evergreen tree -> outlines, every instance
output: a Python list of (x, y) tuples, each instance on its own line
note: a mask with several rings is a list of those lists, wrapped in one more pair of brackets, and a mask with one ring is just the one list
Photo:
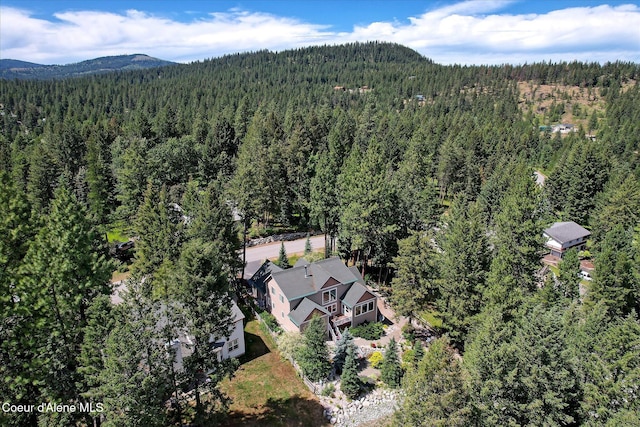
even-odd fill
[(341, 373), (346, 359), (349, 348), (355, 352), (356, 348), (353, 337), (347, 328), (342, 334), (336, 345), (335, 353), (333, 359), (334, 366), (337, 373)]
[(150, 142), (145, 139), (135, 138), (129, 141), (116, 140), (116, 144), (112, 145), (112, 151), (122, 144), (126, 146), (121, 155), (118, 153), (114, 153), (114, 164), (115, 174), (117, 181), (116, 185), (117, 193), (116, 198), (120, 203), (118, 210), (121, 217), (128, 218), (134, 217), (144, 199), (145, 189), (150, 174), (147, 165), (146, 155), (151, 146)]
[(575, 144), (576, 148), (560, 161), (553, 172), (545, 183), (545, 188), (553, 210), (559, 213), (564, 220), (571, 220), (581, 224), (586, 224), (588, 218), (594, 207), (597, 193), (602, 190), (608, 175), (608, 163), (592, 142), (587, 144)]
[(449, 210), (449, 215), (446, 221), (447, 226), (440, 240), (439, 245), (443, 252), (440, 258), (440, 272), (442, 279), (440, 283), (438, 305), (444, 321), (444, 326), (455, 343), (462, 346), (470, 327), (472, 317), (479, 313), (482, 307), (482, 293), (486, 285), (486, 277), (489, 269), (490, 259), (489, 247), (484, 226), (483, 214), (479, 202), (466, 204), (465, 199), (457, 198), (452, 204)]
[(280, 246), (278, 261), (277, 259), (276, 264), (282, 268), (286, 269), (291, 267), (287, 256), (286, 251), (284, 244), (284, 242), (281, 242), (281, 248)]
[(416, 339), (414, 342), (413, 346), (414, 354), (414, 360), (418, 363), (421, 361), (425, 354), (424, 348), (420, 340)]
[(405, 398), (401, 407), (394, 415), (394, 423), (399, 426), (465, 426), (471, 424), (471, 410), (468, 404), (468, 397), (464, 381), (464, 372), (445, 338), (441, 338), (431, 343), (428, 353), (417, 363), (417, 368), (411, 367), (403, 379), (403, 388), (405, 392)]
[(603, 240), (596, 250), (594, 265), (595, 265), (594, 278), (590, 284), (587, 299), (591, 302), (597, 302), (601, 301), (608, 306), (612, 316), (625, 316), (633, 310), (640, 310), (640, 304), (638, 298), (640, 291), (639, 277), (634, 274), (634, 249), (631, 233), (623, 229), (619, 224), (605, 235)]
[(319, 316), (315, 316), (308, 323), (303, 335), (303, 343), (298, 351), (297, 360), (305, 375), (311, 380), (317, 382), (326, 378), (331, 370), (331, 364), (329, 360), (329, 355), (326, 343), (326, 324), (324, 319)]
[(483, 319), (465, 354), (464, 364), (471, 376), (471, 399), (479, 421), (487, 425), (555, 425), (575, 423), (578, 415), (577, 409), (579, 393), (579, 386), (574, 369), (566, 352), (566, 343), (560, 311), (555, 307), (534, 306), (525, 308), (526, 314), (514, 321), (504, 322), (500, 310), (486, 311), (482, 314)]
[[(18, 190), (7, 172), (0, 169), (0, 389), (0, 393), (5, 401), (9, 401), (13, 404), (31, 404), (39, 399), (39, 372), (44, 362), (37, 355), (35, 338), (39, 336), (39, 329), (44, 321), (39, 317), (35, 306), (20, 304), (25, 295), (21, 295), (23, 276), (23, 264), (36, 231), (30, 212), (30, 205), (22, 192)], [(4, 417), (3, 421), (10, 425), (33, 425), (37, 423), (37, 413), (22, 413)], [(33, 300), (45, 305), (44, 299), (34, 298)]]
[(496, 215), (495, 234), (495, 255), (492, 261), (484, 297), (488, 304), (500, 307), (506, 317), (512, 316), (514, 310), (520, 305), (523, 296), (532, 293), (536, 288), (536, 280), (535, 273), (538, 269), (542, 246), (541, 204), (538, 190), (527, 168), (521, 168), (512, 185), (505, 195), (500, 205), (500, 212)]
[(628, 174), (621, 174), (621, 176), (610, 180), (599, 197), (591, 217), (590, 222), (593, 227), (593, 236), (596, 241), (601, 241), (608, 231), (609, 233), (617, 224), (628, 230), (640, 222), (640, 182), (634, 175)]
[(110, 183), (109, 159), (104, 158), (103, 150), (98, 141), (93, 138), (88, 141), (87, 146), (87, 163), (86, 176), (88, 188), (88, 195), (87, 195), (89, 210), (93, 217), (96, 224), (106, 224), (108, 221), (108, 216), (111, 211), (111, 206), (113, 205), (112, 190)]
[[(200, 193), (195, 182), (190, 182), (184, 195), (182, 205), (187, 215), (190, 219), (186, 233), (188, 238), (199, 238), (206, 242), (210, 242), (216, 246), (216, 250), (221, 258), (224, 268), (230, 276), (234, 277), (241, 266), (237, 253), (241, 246), (238, 236), (238, 231), (232, 217), (230, 208), (223, 196), (222, 191), (216, 181), (211, 183)], [(186, 200), (191, 194), (192, 202)]]
[(560, 294), (565, 298), (571, 300), (575, 300), (579, 295), (579, 290), (580, 280), (579, 276), (580, 270), (580, 261), (578, 257), (578, 252), (574, 249), (565, 252), (559, 266), (559, 276), (558, 278), (560, 290)]
[(371, 256), (380, 266), (385, 266), (397, 252), (397, 239), (402, 238), (405, 233), (401, 228), (399, 222), (397, 195), (392, 184), (389, 167), (384, 158), (381, 142), (373, 139), (362, 157), (360, 153), (360, 148), (354, 144), (352, 152), (346, 161), (338, 180), (340, 199), (340, 235), (342, 240), (351, 241), (350, 251), (361, 251), (364, 255), (365, 266)]
[(381, 379), (386, 385), (392, 388), (400, 387), (403, 374), (404, 373), (401, 366), (397, 352), (397, 347), (395, 339), (393, 337), (385, 349), (384, 359), (381, 364)]
[(37, 357), (37, 370), (32, 372), (27, 368), (24, 375), (32, 375), (32, 383), (45, 385), (41, 388), (44, 398), (58, 401), (79, 399), (78, 356), (81, 349), (84, 333), (88, 320), (88, 309), (96, 297), (110, 294), (109, 279), (111, 275), (112, 267), (105, 254), (105, 244), (90, 223), (85, 209), (62, 182), (56, 191), (49, 214), (44, 218), (44, 224), (27, 252), (21, 273), (22, 279), (15, 292), (35, 328), (27, 340), (23, 341), (21, 351)]
[(438, 294), (438, 271), (436, 265), (436, 253), (432, 245), (430, 236), (426, 234), (420, 234), (416, 232), (398, 242), (399, 250), (398, 256), (394, 258), (393, 265), (397, 271), (391, 283), (391, 302), (398, 313), (405, 316), (415, 316), (422, 310), (435, 301)]
[[(192, 353), (184, 361), (184, 373), (190, 384), (195, 386), (196, 413), (195, 422), (201, 424), (210, 421), (209, 415), (214, 415), (220, 404), (224, 404), (225, 400), (217, 388), (218, 383), (234, 372), (238, 362), (231, 358), (219, 363), (215, 347), (209, 342), (213, 338), (218, 340), (229, 336), (234, 320), (230, 309), (232, 301), (229, 291), (229, 278), (225, 273), (218, 253), (213, 243), (206, 243), (198, 239), (193, 239), (183, 246), (176, 273), (174, 279), (177, 283), (177, 294), (178, 305), (182, 307), (182, 325), (193, 338)], [(207, 400), (203, 402), (203, 392), (207, 393)]]
[(362, 383), (357, 373), (357, 367), (353, 347), (347, 347), (346, 356), (344, 364), (344, 368), (342, 371), (340, 386), (343, 393), (350, 399), (355, 399), (358, 395), (361, 389)]
[(309, 234), (307, 234), (307, 238), (305, 242), (305, 244), (304, 255), (308, 255), (312, 253), (312, 247)]
[(182, 232), (183, 224), (175, 205), (169, 202), (168, 195), (164, 186), (158, 194), (152, 184), (148, 183), (143, 202), (137, 213), (134, 225), (134, 229), (139, 238), (136, 243), (135, 261), (133, 267), (134, 273), (141, 277), (155, 272), (164, 261), (173, 261), (177, 258), (183, 237)]
[(114, 317), (116, 324), (106, 340), (106, 346), (104, 350), (104, 367), (100, 376), (101, 384), (99, 393), (105, 408), (105, 419), (104, 426), (164, 426), (169, 422), (166, 410), (165, 404), (172, 391), (168, 381), (169, 375), (166, 367), (173, 362), (172, 353), (167, 351), (164, 340), (158, 326), (160, 319), (159, 312), (151, 298), (151, 286), (143, 281), (131, 279), (127, 282), (128, 290), (123, 303), (117, 307)]
[[(78, 358), (78, 372), (82, 375), (80, 388), (82, 397), (86, 403), (91, 403), (95, 409), (97, 403), (102, 403), (100, 390), (101, 380), (101, 375), (104, 369), (104, 351), (107, 339), (114, 327), (114, 322), (112, 304), (109, 296), (105, 295), (100, 295), (94, 299), (93, 303), (88, 307), (87, 314), (87, 325), (84, 330), (84, 335)], [(91, 424), (95, 419), (96, 424), (100, 418), (100, 413), (93, 413), (89, 415), (93, 418), (88, 420)]]

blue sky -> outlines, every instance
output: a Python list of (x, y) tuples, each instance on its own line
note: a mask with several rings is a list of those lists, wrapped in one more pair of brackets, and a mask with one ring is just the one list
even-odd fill
[(640, 62), (640, 4), (636, 1), (610, 0), (506, 0), (428, 1), (408, 0), (386, 1), (299, 1), (283, 0), (201, 1), (193, 0), (171, 1), (130, 0), (92, 1), (1, 0), (0, 9), (0, 58), (9, 58), (41, 63), (70, 63), (101, 56), (140, 53), (178, 62), (188, 62), (238, 52), (266, 49), (277, 51), (311, 45), (375, 40), (396, 42), (410, 47), (439, 63), (480, 64), (520, 63), (547, 60), (615, 61), (619, 60)]

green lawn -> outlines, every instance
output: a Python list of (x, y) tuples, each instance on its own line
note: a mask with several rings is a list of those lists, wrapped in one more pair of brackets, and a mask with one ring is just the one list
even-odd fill
[(107, 233), (107, 238), (109, 243), (120, 242), (125, 242), (129, 240), (129, 236), (124, 224), (122, 223), (116, 223)]
[(434, 309), (426, 310), (420, 313), (419, 316), (422, 320), (427, 322), (430, 325), (435, 328), (442, 328), (443, 323), (442, 322), (441, 314)]
[(228, 419), (222, 426), (286, 426), (315, 427), (328, 425), (323, 417), (323, 409), (315, 395), (309, 391), (288, 361), (282, 360), (270, 336), (266, 335), (259, 327), (257, 320), (250, 320), (245, 328), (246, 355), (241, 359), (241, 365), (233, 379), (223, 381), (219, 388), (233, 399)]

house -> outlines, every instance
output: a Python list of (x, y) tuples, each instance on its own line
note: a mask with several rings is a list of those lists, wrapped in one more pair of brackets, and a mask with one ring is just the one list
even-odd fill
[(262, 295), (263, 300), (259, 303), (272, 313), (282, 328), (288, 331), (303, 331), (313, 316), (322, 316), (330, 331), (378, 320), (377, 297), (368, 290), (356, 267), (347, 268), (339, 258), (335, 257), (311, 263), (301, 258), (293, 268), (284, 270), (275, 267), (267, 260), (251, 279), (257, 288), (256, 295)]
[(574, 248), (579, 251), (585, 249), (586, 241), (587, 238), (591, 233), (587, 230), (573, 221), (567, 222), (556, 222), (550, 227), (544, 230), (543, 236), (547, 239), (545, 246), (551, 251), (551, 255), (555, 257), (562, 258), (562, 255), (568, 250)]
[[(231, 358), (236, 358), (244, 355), (246, 350), (245, 346), (243, 321), (245, 317), (234, 300), (231, 307), (231, 316), (233, 320), (233, 324), (229, 337), (210, 337), (209, 342), (215, 349), (214, 351), (217, 355), (219, 361), (225, 360)], [(171, 341), (170, 345), (175, 352), (174, 368), (178, 371), (182, 370), (184, 358), (192, 355), (193, 337), (186, 331), (178, 337)]]
[[(283, 271), (283, 269), (267, 259), (251, 276), (247, 281), (251, 288), (251, 296), (256, 300), (259, 307), (266, 310), (267, 291), (266, 282), (271, 279), (271, 274), (275, 272)], [(247, 266), (247, 270), (251, 270), (249, 263)]]
[(551, 131), (555, 133), (555, 132), (559, 132), (562, 134), (570, 133), (575, 131), (575, 126), (572, 124), (557, 124), (559, 125), (554, 125), (551, 127)]

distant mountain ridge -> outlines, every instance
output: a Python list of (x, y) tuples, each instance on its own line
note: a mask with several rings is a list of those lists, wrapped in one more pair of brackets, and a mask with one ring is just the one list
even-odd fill
[(176, 63), (155, 58), (142, 54), (111, 56), (97, 58), (76, 63), (63, 65), (46, 65), (11, 59), (0, 59), (0, 78), (9, 79), (56, 79), (82, 76), (116, 71), (133, 70), (161, 67), (176, 64)]

